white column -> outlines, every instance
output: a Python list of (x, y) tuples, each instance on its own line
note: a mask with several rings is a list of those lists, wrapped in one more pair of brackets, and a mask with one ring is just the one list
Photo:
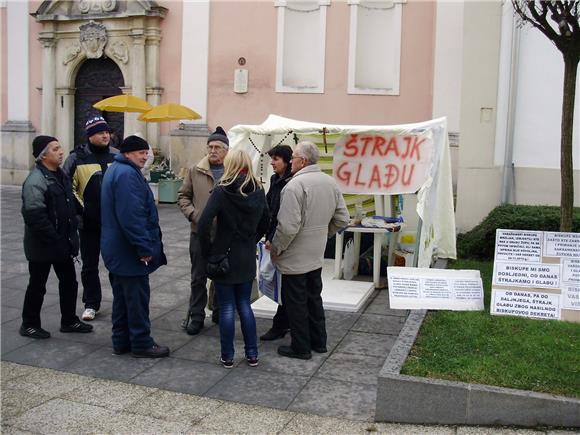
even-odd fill
[(53, 32), (41, 32), (39, 39), (43, 47), (43, 54), (42, 71), (43, 75), (42, 84), (42, 134), (51, 135), (56, 135), (56, 121), (55, 113), (56, 101), (56, 95), (55, 56), (55, 41)]
[(209, 0), (183, 0), (182, 23), (181, 78), (181, 87), (180, 102), (194, 110), (203, 117), (199, 120), (190, 122), (194, 123), (207, 124), (208, 76), (209, 50), (209, 38), (210, 4)]
[[(161, 93), (160, 82), (160, 45), (161, 37), (159, 29), (149, 28), (146, 33), (146, 43), (145, 47), (146, 53), (146, 85), (147, 101), (154, 107), (160, 104), (160, 97)], [(159, 134), (160, 130), (159, 123), (151, 122), (146, 124), (148, 142), (154, 147), (159, 147)]]
[[(136, 96), (143, 99), (146, 99), (146, 85), (145, 52), (145, 36), (142, 28), (133, 28), (131, 35), (133, 39), (132, 56), (132, 76), (131, 80), (132, 84), (132, 95)], [(127, 114), (125, 117), (127, 133), (132, 134), (139, 131), (144, 139), (147, 140), (147, 130), (145, 126), (141, 125), (142, 123), (136, 119), (138, 115), (132, 114)], [(127, 121), (129, 117), (130, 122)]]
[(7, 36), (8, 40), (7, 55), (9, 61), (7, 61), (7, 97), (8, 107), (7, 109), (8, 121), (28, 122), (29, 118), (29, 50), (28, 46), (29, 42), (29, 30), (28, 21), (30, 17), (28, 14), (28, 2), (14, 1), (9, 1), (6, 3), (7, 9)]

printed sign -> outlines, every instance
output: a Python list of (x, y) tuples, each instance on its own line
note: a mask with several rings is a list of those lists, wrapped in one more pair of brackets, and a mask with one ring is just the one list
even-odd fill
[(512, 261), (535, 262), (539, 262), (542, 254), (541, 232), (533, 231), (499, 230), (496, 233), (495, 261)]
[(446, 270), (423, 268), (387, 267), (390, 307), (394, 309), (437, 309), (460, 310), (483, 310), (483, 289), (479, 271), (465, 270)]
[(548, 264), (513, 263), (495, 262), (494, 284), (511, 286), (541, 288), (560, 288), (560, 265)]
[(500, 290), (494, 289), (492, 292), (491, 313), (498, 315), (510, 315), (524, 317), (547, 319), (560, 319), (560, 294), (543, 293), (528, 291), (522, 291)]
[(372, 134), (351, 134), (342, 138), (335, 144), (333, 158), (333, 176), (343, 193), (360, 194), (390, 194), (415, 193), (426, 181), (434, 147), (431, 132), (420, 134), (394, 135)]
[(544, 232), (544, 256), (551, 257), (580, 258), (580, 233), (550, 232)]
[(580, 310), (580, 287), (565, 287), (562, 292), (562, 308), (574, 310)]
[(565, 283), (574, 284), (580, 284), (580, 258), (568, 259), (564, 258), (562, 262), (563, 268), (562, 275), (562, 279)]

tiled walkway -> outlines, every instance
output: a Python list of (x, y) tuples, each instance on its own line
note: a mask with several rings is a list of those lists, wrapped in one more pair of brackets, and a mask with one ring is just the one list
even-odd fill
[[(59, 332), (59, 311), (57, 281), (52, 271), (42, 312), (42, 326), (53, 334), (50, 340), (33, 340), (19, 336), (21, 308), (28, 279), (27, 266), (22, 247), (23, 224), (20, 212), (20, 188), (5, 186), (1, 188), (1, 309), (1, 360), (140, 385), (240, 403), (371, 422), (374, 417), (377, 375), (404, 322), (407, 312), (389, 310), (386, 292), (375, 292), (365, 307), (358, 313), (327, 311), (328, 354), (313, 354), (312, 360), (306, 361), (284, 358), (277, 355), (276, 348), (281, 344), (289, 344), (289, 337), (279, 341), (259, 344), (260, 366), (250, 369), (243, 360), (243, 342), (238, 325), (236, 340), (236, 365), (233, 370), (225, 370), (219, 363), (219, 328), (206, 318), (206, 327), (200, 335), (191, 338), (180, 327), (189, 295), (189, 225), (174, 204), (159, 205), (164, 242), (169, 264), (151, 275), (151, 313), (153, 336), (158, 343), (168, 345), (172, 351), (170, 358), (154, 360), (112, 355), (110, 338), (111, 292), (106, 270), (101, 266), (103, 302), (100, 314), (93, 323), (95, 331), (89, 334), (63, 334)], [(258, 334), (264, 333), (271, 325), (271, 320), (257, 319)], [(79, 283), (78, 314), (82, 311), (81, 295), (82, 289)]]

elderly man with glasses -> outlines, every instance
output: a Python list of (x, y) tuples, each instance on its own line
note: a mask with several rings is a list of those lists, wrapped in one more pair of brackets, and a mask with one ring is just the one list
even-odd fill
[(291, 330), (291, 345), (278, 347), (278, 353), (283, 356), (293, 358), (308, 359), (312, 357), (311, 351), (326, 353), (327, 336), (325, 326), (325, 316), (321, 297), (323, 257), (327, 239), (349, 223), (349, 215), (343, 197), (335, 181), (329, 176), (323, 173), (318, 165), (319, 153), (317, 146), (313, 142), (303, 141), (298, 144), (293, 153), (291, 163), (293, 176), (282, 192), (277, 228), (271, 244), (272, 259), (282, 274), (282, 291)]
[[(191, 231), (189, 248), (191, 264), (191, 290), (188, 313), (182, 325), (189, 335), (197, 335), (204, 326), (205, 308), (208, 300), (207, 291), (206, 259), (201, 255), (201, 248), (197, 232), (198, 221), (207, 203), (212, 189), (222, 176), (224, 172), (223, 162), (228, 151), (229, 143), (228, 137), (222, 127), (218, 126), (215, 131), (208, 137), (207, 146), (207, 155), (190, 169), (178, 194), (178, 204), (182, 212), (191, 223)], [(214, 311), (212, 318), (217, 320), (218, 316), (216, 310), (217, 304), (213, 302)]]

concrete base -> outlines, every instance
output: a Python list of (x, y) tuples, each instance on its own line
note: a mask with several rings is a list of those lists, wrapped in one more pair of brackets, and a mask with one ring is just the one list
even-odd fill
[(207, 153), (207, 139), (211, 132), (205, 124), (198, 125), (196, 124), (183, 124), (181, 128), (170, 131), (169, 142), (167, 147), (162, 146), (162, 151), (167, 158), (171, 156), (172, 162), (172, 169), (176, 174), (180, 174), (181, 169), (188, 169), (201, 160)]
[(28, 175), (31, 168), (34, 164), (32, 153), (31, 143), (35, 136), (35, 130), (29, 122), (16, 122), (8, 121), (2, 126), (1, 137), (1, 175), (0, 182), (5, 185), (21, 185)]
[[(333, 278), (334, 259), (325, 259), (325, 263), (322, 272), (323, 286), (322, 296), (324, 308), (330, 310), (349, 312), (357, 312), (363, 305), (371, 294), (374, 289), (373, 283), (369, 282), (338, 280)], [(257, 317), (266, 318), (273, 318), (277, 308), (277, 304), (265, 296), (262, 296), (252, 304), (254, 313)]]

